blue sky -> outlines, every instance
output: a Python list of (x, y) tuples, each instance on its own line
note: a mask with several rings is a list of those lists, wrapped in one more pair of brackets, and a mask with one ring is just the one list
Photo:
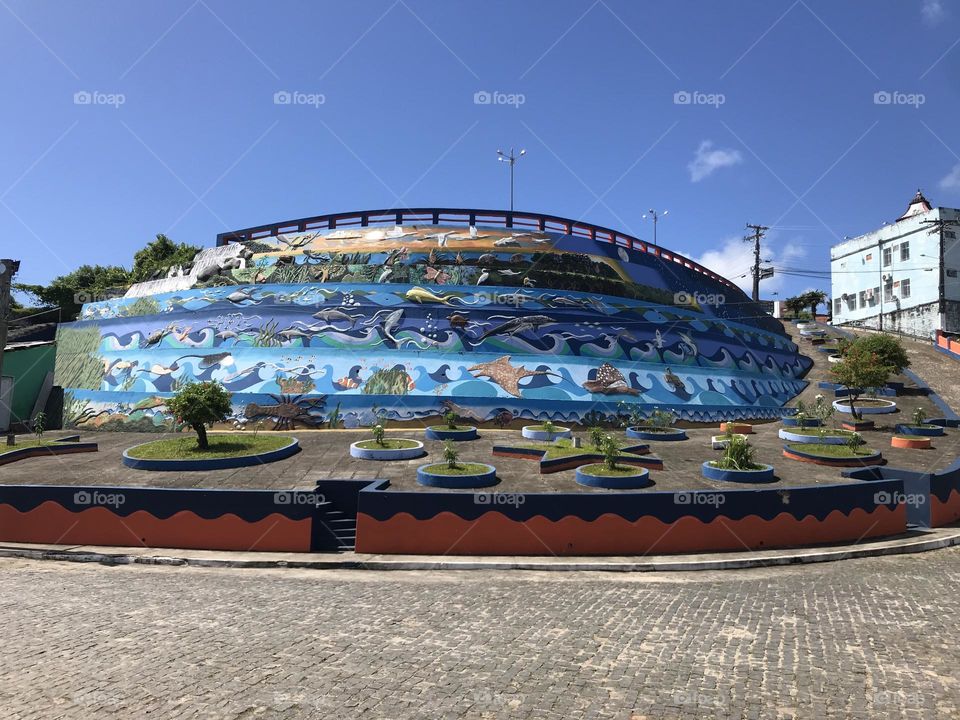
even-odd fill
[[(199, 245), (211, 245), (219, 231), (307, 215), (396, 205), (507, 207), (508, 175), (494, 153), (499, 146), (528, 149), (517, 167), (517, 207), (591, 221), (650, 238), (649, 208), (671, 211), (659, 224), (659, 241), (734, 279), (750, 265), (749, 248), (738, 241), (747, 222), (772, 225), (765, 254), (781, 267), (826, 270), (829, 245), (897, 217), (919, 186), (936, 205), (960, 206), (960, 140), (955, 119), (960, 111), (960, 4), (950, 0), (643, 2), (628, 0), (533, 0), (472, 3), (443, 0), (372, 0), (360, 2), (64, 2), (1, 0), (0, 41), (4, 50), (0, 185), (0, 255), (22, 259), (20, 281), (40, 283), (86, 262), (129, 264), (133, 251), (159, 232)], [(763, 283), (763, 294), (787, 294), (830, 283), (794, 275)], [(277, 92), (299, 93), (294, 104), (275, 103)], [(497, 93), (498, 102), (476, 103), (482, 92)]]

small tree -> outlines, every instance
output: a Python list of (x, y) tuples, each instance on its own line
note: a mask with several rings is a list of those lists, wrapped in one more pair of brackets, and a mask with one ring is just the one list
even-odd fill
[(852, 432), (847, 441), (847, 445), (853, 455), (859, 454), (859, 446), (863, 443), (862, 436), (856, 432)]
[(190, 383), (177, 392), (175, 396), (167, 401), (167, 406), (179, 423), (187, 424), (197, 433), (198, 439), (197, 444), (199, 449), (204, 450), (208, 448), (207, 425), (224, 420), (231, 411), (231, 394), (219, 383), (215, 381)]
[(449, 430), (457, 430), (457, 417), (456, 413), (451, 410), (444, 414), (443, 418), (446, 423)]
[(833, 418), (835, 411), (831, 403), (827, 402), (823, 394), (817, 394), (815, 400), (814, 415), (818, 420), (821, 428), (826, 428), (829, 421)]
[(906, 350), (899, 339), (889, 334), (881, 333), (862, 336), (854, 341), (854, 345), (861, 347), (865, 351), (875, 354), (882, 364), (890, 367), (891, 374), (898, 374), (911, 364)]
[(443, 455), (449, 469), (454, 469), (458, 468), (459, 452), (455, 443), (450, 440), (446, 440), (444, 444)]
[(919, 427), (923, 425), (926, 418), (926, 411), (921, 407), (917, 407), (914, 411), (912, 416), (914, 424)]
[(798, 425), (801, 430), (805, 429), (809, 416), (807, 412), (806, 407), (803, 401), (798, 401), (796, 405), (796, 413), (794, 417), (797, 421)]
[(800, 298), (804, 303), (804, 306), (810, 308), (812, 318), (816, 319), (816, 311), (818, 306), (827, 300), (827, 295), (824, 291), (818, 290), (813, 290), (803, 294)]
[(556, 430), (555, 424), (550, 420), (547, 420), (542, 423), (542, 427), (543, 431), (549, 434), (553, 434)]
[(38, 442), (42, 442), (43, 432), (44, 434), (46, 416), (44, 412), (40, 410), (34, 419), (33, 424), (33, 431)]
[(601, 450), (604, 457), (604, 461), (605, 465), (609, 470), (613, 470), (617, 469), (617, 461), (620, 455), (620, 448), (617, 439), (611, 435), (606, 435), (603, 439), (601, 446)]
[(382, 423), (378, 421), (371, 426), (371, 430), (373, 437), (375, 441), (378, 445), (383, 446), (384, 444), (385, 427)]
[(594, 448), (600, 451), (602, 448), (603, 443), (606, 436), (604, 429), (598, 426), (589, 427), (589, 433), (590, 441)]
[(856, 411), (855, 404), (866, 388), (877, 388), (885, 386), (891, 373), (891, 367), (882, 363), (878, 355), (868, 350), (857, 342), (849, 347), (849, 351), (842, 361), (831, 366), (831, 373), (839, 384), (847, 389), (853, 417), (858, 419), (862, 416)]

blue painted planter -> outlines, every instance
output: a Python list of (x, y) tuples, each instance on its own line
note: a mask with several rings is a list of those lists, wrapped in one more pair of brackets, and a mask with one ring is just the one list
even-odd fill
[(131, 457), (128, 453), (140, 444), (125, 451), (122, 456), (122, 462), (125, 466), (135, 469), (153, 471), (198, 471), (235, 468), (260, 465), (281, 460), (291, 456), (300, 451), (299, 441), (295, 438), (291, 438), (291, 442), (283, 447), (273, 451), (246, 456), (197, 460), (181, 460), (139, 459)]
[(826, 331), (818, 329), (813, 329), (805, 328), (800, 330), (801, 337), (809, 337), (820, 338), (826, 336)]
[(634, 426), (626, 427), (625, 433), (627, 437), (651, 441), (679, 441), (689, 439), (683, 429), (671, 429), (667, 431), (653, 432), (646, 430), (642, 427)]
[(939, 426), (931, 427), (919, 427), (907, 424), (897, 424), (895, 427), (896, 434), (901, 435), (928, 436), (927, 437), (943, 436), (945, 433), (943, 427)]
[[(789, 427), (800, 427), (799, 421), (794, 417), (783, 417), (781, 421), (784, 426)], [(818, 427), (821, 425), (821, 421), (816, 418), (807, 418), (804, 423), (806, 427)]]
[(435, 474), (428, 471), (430, 467), (443, 466), (442, 462), (429, 465), (422, 466), (417, 469), (417, 483), (424, 486), (454, 489), (462, 489), (487, 487), (497, 484), (496, 470), (494, 466), (480, 463), (487, 469), (485, 472), (472, 475), (449, 475)]
[(571, 429), (557, 426), (557, 429), (551, 433), (539, 430), (539, 426), (524, 426), (522, 429), (522, 436), (527, 439), (546, 442), (552, 442), (560, 438), (571, 438), (572, 434)]
[(609, 476), (591, 475), (583, 469), (591, 466), (584, 466), (576, 469), (576, 483), (586, 486), (613, 489), (638, 489), (648, 487), (654, 484), (650, 478), (648, 470), (639, 467), (635, 474), (620, 476)]
[(702, 474), (705, 478), (717, 481), (734, 482), (754, 483), (771, 482), (774, 478), (774, 468), (770, 465), (763, 465), (763, 469), (754, 471), (725, 470), (713, 467), (709, 461), (703, 463), (701, 467)]
[(820, 443), (830, 445), (843, 445), (847, 444), (849, 440), (849, 436), (845, 435), (828, 435), (822, 438), (817, 435), (805, 435), (792, 432), (786, 429), (780, 429), (778, 433), (779, 438), (785, 440), (792, 442), (809, 443)]
[[(864, 406), (856, 405), (856, 409), (859, 413), (868, 415), (877, 414), (887, 414), (897, 412), (897, 407), (895, 402), (891, 401), (883, 401), (890, 405), (878, 406)], [(835, 400), (832, 405), (836, 411), (852, 414), (852, 410), (849, 404), (845, 404), (839, 400)]]
[(465, 441), (473, 440), (478, 437), (477, 428), (473, 426), (455, 430), (440, 426), (436, 427), (428, 427), (425, 431), (425, 437), (430, 440), (442, 440)]
[(417, 443), (417, 447), (397, 449), (371, 449), (358, 447), (358, 443), (352, 443), (350, 447), (350, 455), (356, 458), (368, 460), (386, 461), (395, 460), (403, 460), (416, 458), (425, 454), (423, 448), (423, 443), (419, 441), (412, 441)]

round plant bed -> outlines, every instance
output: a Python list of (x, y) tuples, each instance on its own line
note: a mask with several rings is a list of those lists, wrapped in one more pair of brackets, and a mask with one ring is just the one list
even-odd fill
[(836, 430), (829, 430), (822, 438), (817, 430), (812, 430), (809, 432), (803, 432), (799, 428), (791, 430), (783, 428), (778, 431), (779, 439), (800, 443), (815, 443), (833, 445), (844, 445), (849, 442), (852, 432)]
[(350, 453), (352, 457), (367, 460), (387, 461), (392, 460), (405, 460), (419, 457), (424, 454), (422, 442), (414, 440), (398, 438), (386, 438), (383, 445), (378, 445), (374, 439), (355, 442), (350, 445)]
[(570, 438), (572, 434), (569, 428), (558, 426), (554, 426), (553, 432), (546, 430), (543, 425), (529, 425), (522, 427), (522, 436), (527, 439), (548, 442), (553, 442), (557, 439), (564, 438)]
[(292, 437), (265, 434), (256, 436), (236, 434), (224, 435), (213, 434), (209, 436), (209, 448), (201, 451), (190, 438), (171, 438), (140, 444), (125, 450), (122, 455), (122, 464), (133, 469), (153, 471), (200, 471), (255, 466), (285, 459), (300, 451), (298, 440)]
[(895, 432), (900, 435), (908, 435), (930, 437), (938, 437), (945, 435), (944, 428), (938, 425), (932, 425), (924, 424), (920, 425), (902, 424), (895, 425)]
[(491, 486), (497, 484), (496, 470), (494, 466), (483, 463), (459, 463), (456, 468), (450, 468), (447, 463), (442, 462), (418, 467), (417, 472), (417, 482), (424, 486), (456, 489), (479, 488)]
[(731, 432), (735, 434), (742, 434), (744, 435), (753, 433), (753, 429), (752, 425), (746, 423), (732, 422), (720, 422), (720, 428), (721, 432)]
[(753, 470), (732, 470), (722, 469), (713, 465), (712, 460), (702, 463), (701, 470), (703, 477), (712, 480), (730, 482), (743, 482), (747, 483), (770, 482), (774, 481), (774, 469), (772, 465), (760, 464), (759, 469)]
[[(729, 442), (730, 435), (715, 435), (711, 437), (711, 441), (712, 449), (721, 450), (726, 448)], [(740, 434), (732, 434), (732, 437), (738, 438), (746, 440), (746, 435)]]
[(931, 441), (930, 437), (915, 436), (911, 437), (894, 435), (891, 439), (891, 447), (906, 449), (932, 449)]
[[(800, 422), (795, 416), (786, 416), (781, 419), (782, 424), (787, 427), (800, 427)], [(805, 427), (818, 427), (821, 425), (821, 421), (816, 418), (807, 418), (804, 422)]]
[(880, 452), (869, 449), (853, 454), (847, 446), (827, 445), (820, 445), (816, 443), (792, 443), (783, 446), (783, 456), (791, 459), (821, 465), (836, 467), (861, 467), (882, 464), (882, 456)]
[(797, 329), (801, 331), (809, 328), (814, 327), (812, 323), (808, 321), (802, 320), (795, 320), (793, 321)]
[[(858, 413), (865, 414), (885, 414), (892, 413), (897, 411), (897, 406), (894, 401), (875, 398), (869, 398), (856, 401), (854, 405)], [(832, 404), (835, 410), (852, 415), (853, 411), (849, 403), (839, 400), (835, 400)]]
[(688, 439), (684, 430), (673, 428), (660, 428), (656, 429), (651, 427), (637, 426), (631, 426), (626, 428), (625, 434), (628, 437), (637, 439), (659, 441), (679, 441)]
[(830, 354), (827, 358), (828, 362), (834, 364), (839, 363), (843, 361), (843, 356), (836, 354)]
[(801, 328), (800, 333), (801, 337), (814, 338), (821, 338), (826, 336), (826, 331), (821, 329), (811, 328)]
[(638, 489), (651, 486), (653, 482), (649, 476), (649, 471), (645, 468), (623, 465), (618, 465), (615, 470), (610, 470), (605, 463), (596, 463), (577, 467), (576, 472), (576, 483), (586, 486), (613, 489)]
[(445, 425), (427, 426), (425, 433), (425, 437), (430, 440), (442, 440), (467, 441), (477, 439), (478, 435), (476, 426), (459, 426), (453, 429)]

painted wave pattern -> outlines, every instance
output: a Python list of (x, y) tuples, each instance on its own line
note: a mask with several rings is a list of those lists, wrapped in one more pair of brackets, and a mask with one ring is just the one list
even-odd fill
[(368, 425), (378, 409), (397, 421), (425, 418), (450, 409), (479, 422), (527, 417), (583, 422), (591, 412), (609, 416), (623, 411), (622, 403), (675, 408), (690, 420), (716, 409), (753, 408), (754, 416), (774, 411), (802, 390), (808, 363), (789, 339), (748, 325), (715, 319), (695, 311), (622, 298), (527, 288), (451, 286), (442, 289), (361, 284), (263, 285), (200, 288), (153, 298), (160, 312), (143, 317), (124, 314), (129, 299), (108, 301), (110, 312), (87, 306), (83, 321), (64, 327), (61, 352), (70, 351), (70, 333), (86, 333), (96, 367), (87, 386), (67, 385), (75, 424), (138, 426), (142, 429), (161, 429), (169, 423), (162, 400), (188, 382), (217, 380), (234, 394), (233, 422), (242, 425), (263, 420), (278, 429), (304, 426)]

